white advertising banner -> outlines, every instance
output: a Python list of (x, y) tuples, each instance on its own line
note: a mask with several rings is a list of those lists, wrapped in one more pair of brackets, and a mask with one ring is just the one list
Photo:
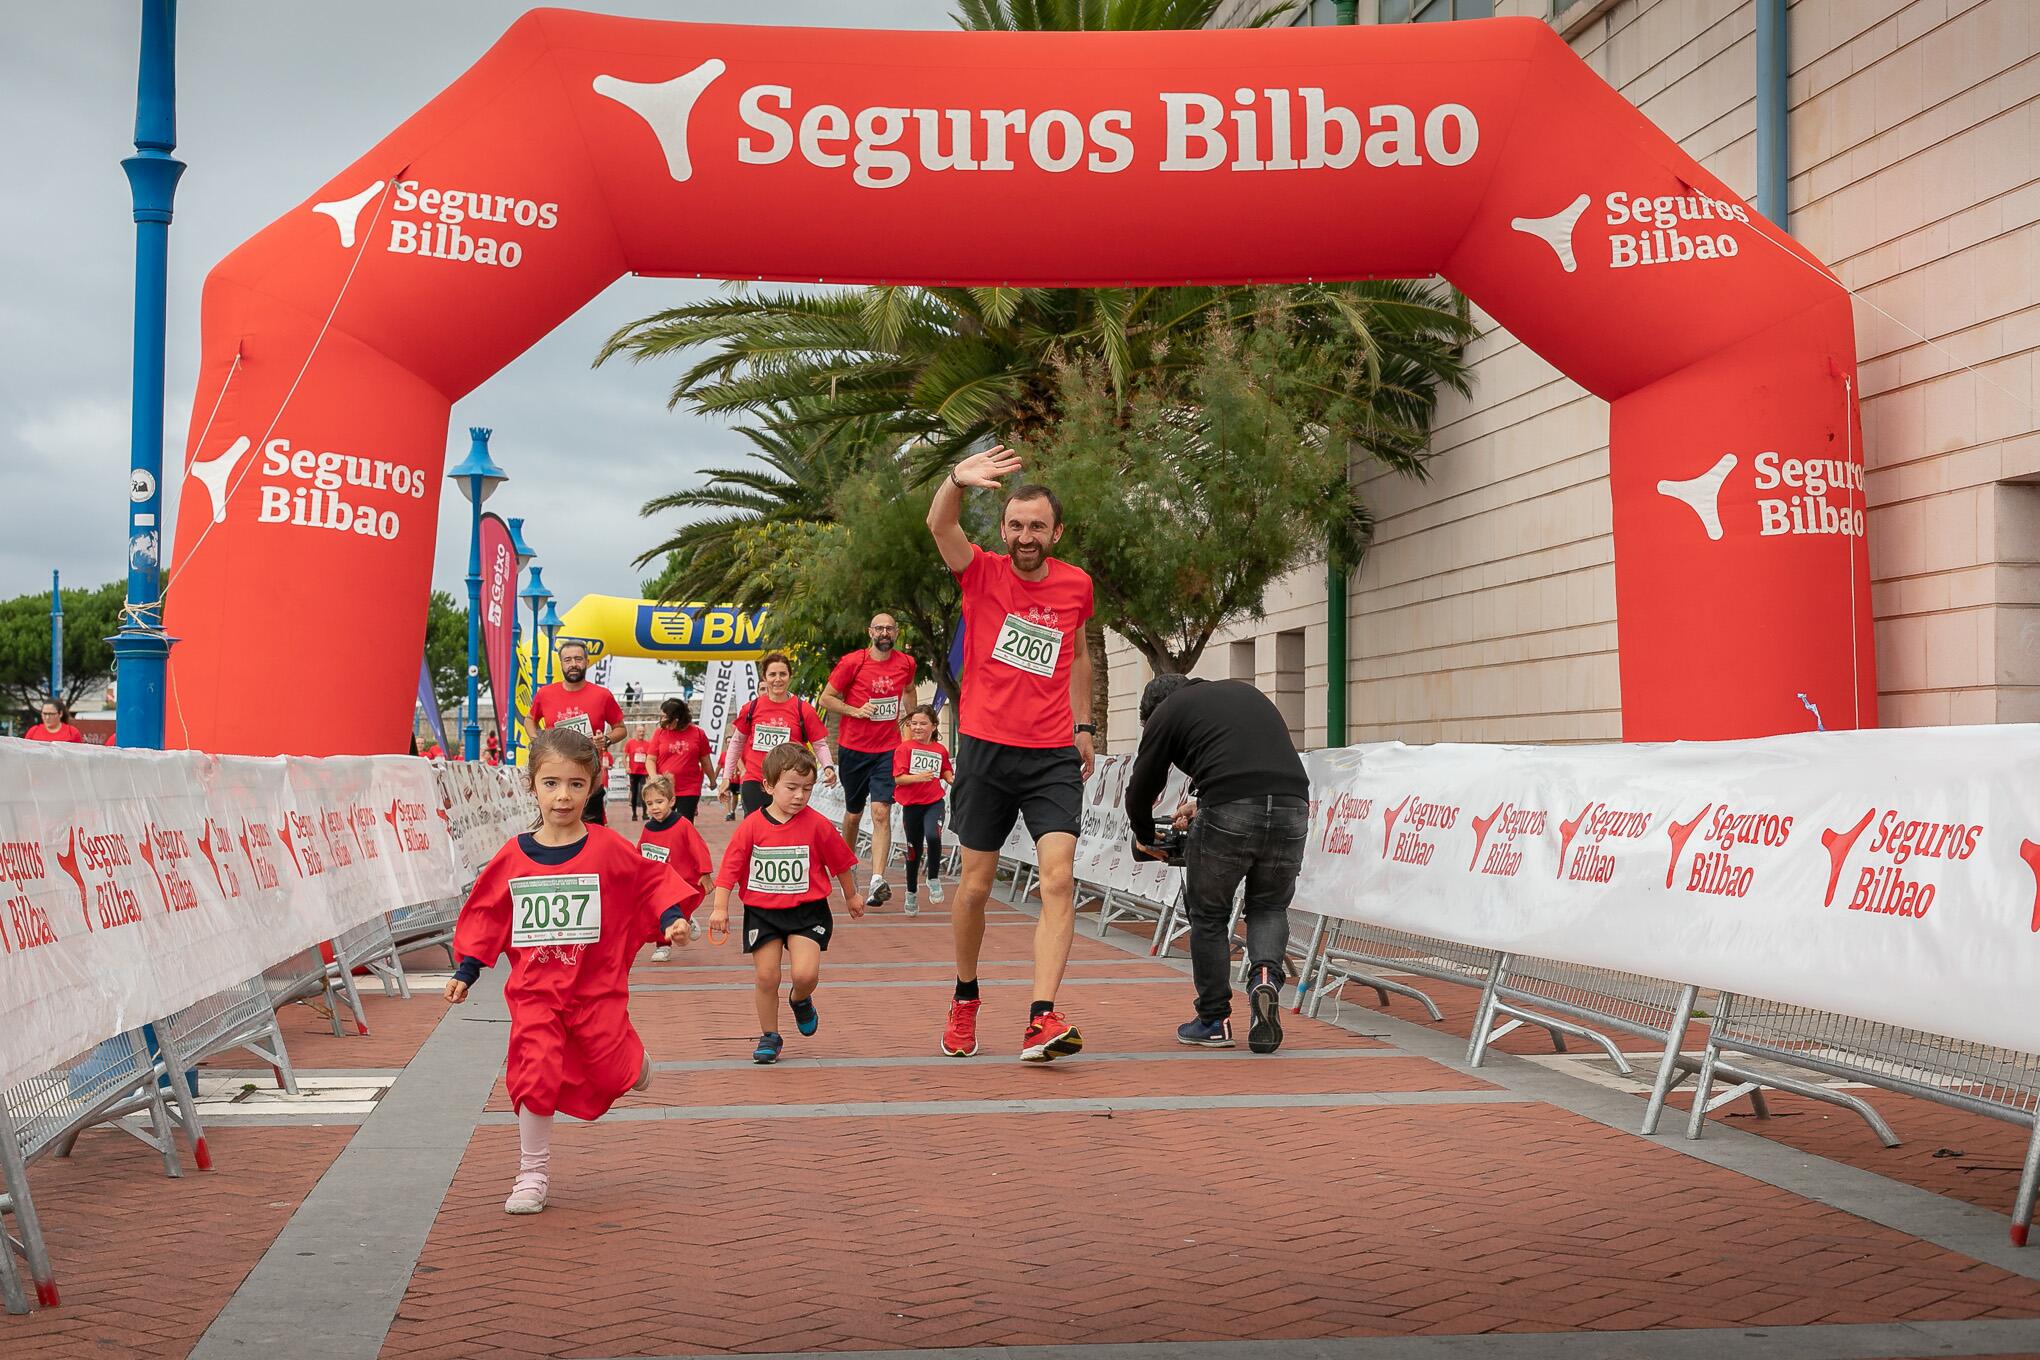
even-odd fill
[(434, 766), (410, 757), (254, 758), (61, 746), (0, 739), (0, 1086), (13, 1084), (123, 1031), (162, 1017), (389, 910), (457, 895), (530, 810), (501, 772), (479, 765)]
[(713, 750), (718, 752), (728, 723), (741, 708), (757, 694), (757, 667), (751, 662), (715, 662), (708, 665), (704, 679), (700, 709), (696, 717)]
[(2040, 943), (2040, 727), (2026, 725), (1817, 733), (1738, 742), (1546, 747), (1384, 745), (1312, 754), (1312, 829), (1296, 903), (1299, 908), (1503, 950), (1687, 982), (2019, 1050), (2040, 1051), (2040, 1007), (2033, 1004)]

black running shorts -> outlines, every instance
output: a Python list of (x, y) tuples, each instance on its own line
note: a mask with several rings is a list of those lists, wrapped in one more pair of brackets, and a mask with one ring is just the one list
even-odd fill
[(826, 952), (833, 934), (833, 917), (826, 898), (804, 902), (790, 908), (758, 908), (747, 905), (743, 907), (742, 951), (751, 954), (759, 945), (797, 937), (807, 939)]
[(1018, 817), (1024, 819), (1030, 838), (1037, 842), (1045, 835), (1059, 832), (1080, 835), (1083, 788), (1082, 760), (1075, 747), (1029, 748), (1006, 745), (961, 735), (954, 765), (955, 781), (950, 794), (950, 820), (955, 837), (965, 849), (993, 853), (1002, 848)]

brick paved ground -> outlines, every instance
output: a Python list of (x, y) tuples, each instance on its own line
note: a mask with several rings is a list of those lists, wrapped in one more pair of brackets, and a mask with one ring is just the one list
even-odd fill
[[(824, 965), (823, 1028), (770, 1070), (746, 1062), (755, 1033), (746, 963), (734, 947), (687, 949), (667, 965), (638, 962), (633, 1012), (661, 1069), (652, 1089), (595, 1126), (561, 1121), (548, 1212), (522, 1220), (500, 1212), (517, 1146), (501, 1087), (449, 1124), (448, 1160), (465, 1143), (442, 1204), (386, 1208), (429, 1229), (400, 1303), (368, 1306), (385, 1356), (647, 1356), (1544, 1332), (1735, 1328), (1717, 1354), (1757, 1328), (2040, 1318), (2040, 1284), (1998, 1264), (1684, 1153), (1677, 1135), (1652, 1142), (1405, 1050), (1410, 1032), (1370, 1016), (1371, 995), (1349, 990), (1345, 1028), (1291, 1017), (1281, 1057), (1198, 1054), (1173, 1042), (1191, 994), (1177, 967), (1145, 958), (1146, 932), (1081, 929), (1063, 1001), (1090, 1041), (1078, 1059), (1038, 1068), (1013, 1061), (1025, 1008), (1032, 920), (998, 909), (986, 940), (984, 1054), (963, 1062), (935, 1054), (949, 975), (947, 913), (902, 918), (893, 908), (843, 928)], [(94, 1134), (71, 1165), (39, 1164), (34, 1175), (66, 1291), (61, 1310), (0, 1321), (0, 1351), (30, 1355), (184, 1354), (273, 1243), (265, 1269), (342, 1269), (277, 1234), (354, 1134), (349, 1128), (221, 1128), (211, 1136), (221, 1170), (170, 1182), (140, 1146)], [(1891, 1096), (1877, 1101), (1909, 1143), (1887, 1153), (1850, 1116), (1779, 1096), (1776, 1119), (1723, 1124), (2001, 1213), (2023, 1148), (2015, 1130)], [(308, 1011), (287, 1014), (285, 1032), (301, 1070), (401, 1068), (442, 1025), (500, 1061), (502, 1025), (424, 994), (406, 1003), (368, 993), (371, 1036), (336, 1038)], [(1464, 1035), (1474, 998), (1441, 987), (1445, 1033)], [(1542, 1059), (1549, 1040), (1523, 1030), (1500, 1047)], [(1389, 1016), (1422, 1019), (1401, 1000)]]

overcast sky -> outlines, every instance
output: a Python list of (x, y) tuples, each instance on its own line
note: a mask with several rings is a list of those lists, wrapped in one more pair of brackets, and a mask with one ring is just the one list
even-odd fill
[[(139, 0), (0, 0), (0, 124), (8, 151), (9, 187), (0, 194), (0, 599), (47, 587), (52, 567), (71, 585), (92, 586), (124, 575), (134, 229), (121, 159), (133, 151)], [(177, 192), (170, 258), (165, 486), (175, 498), (198, 358), (198, 303), (204, 274), (231, 249), (296, 204), (431, 98), (478, 58), (528, 4), (485, 0), (205, 0), (179, 9), (177, 153), (188, 166)], [(650, 497), (697, 481), (699, 469), (741, 459), (742, 441), (722, 427), (664, 408), (675, 366), (588, 368), (600, 340), (634, 317), (715, 291), (712, 284), (624, 278), (452, 410), (451, 458), (464, 456), (469, 424), (493, 426), (492, 454), (511, 477), (489, 508), (529, 518), (529, 537), (563, 606), (586, 593), (636, 594), (639, 578), (629, 561), (660, 536), (636, 511)], [(950, 0), (680, 0), (662, 4), (591, 0), (575, 8), (681, 20), (901, 28), (950, 28)], [(465, 598), (466, 502), (449, 487), (442, 499), (434, 584)], [(542, 489), (572, 483), (576, 493), (571, 514)]]

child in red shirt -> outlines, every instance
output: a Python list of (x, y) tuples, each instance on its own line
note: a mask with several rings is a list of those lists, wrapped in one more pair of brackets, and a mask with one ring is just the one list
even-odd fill
[(893, 767), (896, 806), (901, 809), (906, 860), (906, 893), (903, 912), (910, 917), (918, 913), (918, 876), (925, 847), (929, 901), (938, 905), (944, 900), (940, 880), (943, 853), (941, 839), (944, 809), (944, 785), (953, 782), (954, 773), (949, 751), (935, 737), (938, 718), (932, 705), (920, 705), (910, 710), (906, 720), (907, 740), (894, 750)]
[[(646, 779), (641, 790), (648, 820), (638, 840), (640, 855), (663, 863), (685, 882), (698, 885), (704, 898), (713, 884), (714, 865), (707, 846), (692, 822), (678, 814), (671, 776), (660, 774)], [(683, 910), (692, 938), (699, 939), (703, 931), (692, 906)], [(664, 962), (670, 958), (670, 948), (662, 941), (652, 953), (653, 962)]]
[(449, 1002), (461, 1003), (482, 969), (507, 952), (512, 968), (504, 993), (512, 1017), (505, 1080), (520, 1122), (520, 1169), (504, 1208), (511, 1214), (538, 1213), (547, 1203), (550, 1131), (556, 1111), (587, 1121), (601, 1117), (625, 1091), (647, 1089), (652, 1065), (628, 1015), (628, 971), (638, 948), (647, 939), (683, 943), (689, 938), (682, 916), (701, 901), (701, 890), (645, 856), (618, 833), (582, 819), (600, 763), (594, 742), (569, 728), (538, 732), (530, 750), (531, 785), (541, 810), (538, 826), (505, 844), (479, 876), (457, 921), (454, 948), (461, 961), (444, 991)]
[(719, 944), (728, 938), (730, 892), (735, 888), (744, 907), (743, 950), (754, 957), (755, 1002), (762, 1033), (752, 1058), (761, 1065), (777, 1062), (784, 1043), (777, 1029), (779, 980), (783, 953), (791, 956), (790, 1007), (802, 1036), (813, 1036), (819, 1024), (812, 996), (819, 983), (820, 954), (828, 948), (834, 925), (828, 902), (830, 877), (836, 879), (854, 920), (864, 915), (864, 904), (855, 892), (850, 873), (858, 861), (831, 820), (808, 806), (817, 771), (816, 758), (806, 747), (789, 742), (776, 747), (763, 759), (762, 782), (771, 802), (745, 818), (734, 834), (716, 877), (716, 902), (708, 924), (711, 942)]

